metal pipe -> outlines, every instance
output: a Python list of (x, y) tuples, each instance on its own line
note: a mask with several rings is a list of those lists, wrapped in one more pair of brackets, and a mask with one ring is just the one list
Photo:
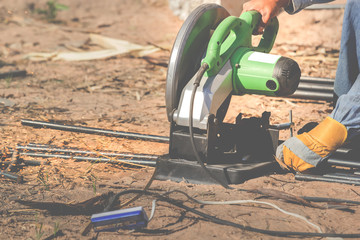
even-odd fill
[(346, 167), (355, 168), (360, 168), (360, 162), (359, 162), (348, 160), (341, 159), (333, 157), (330, 157), (327, 161), (328, 164), (333, 165)]
[(327, 177), (319, 175), (303, 174), (296, 173), (295, 178), (296, 180), (311, 181), (321, 181), (337, 183), (350, 184), (356, 185), (360, 185), (360, 180), (356, 181), (352, 180), (340, 179), (331, 177)]
[(324, 84), (308, 83), (304, 82), (300, 82), (297, 89), (299, 90), (310, 91), (328, 92), (333, 93), (334, 89), (334, 86), (332, 85)]
[(296, 93), (286, 97), (295, 98), (299, 98), (317, 100), (332, 101), (333, 99), (333, 94), (331, 93), (323, 92), (305, 91), (301, 90), (298, 90), (294, 92)]
[(300, 78), (300, 82), (304, 82), (315, 83), (323, 84), (334, 85), (334, 83), (335, 79), (327, 78), (313, 77), (307, 76), (303, 76)]
[(167, 143), (169, 142), (169, 138), (165, 136), (149, 135), (145, 134), (133, 133), (129, 132), (115, 131), (104, 129), (87, 127), (70, 125), (66, 125), (47, 122), (34, 120), (22, 119), (21, 122), (22, 125), (41, 128), (46, 128), (59, 130), (66, 131), (83, 133), (103, 135), (107, 136), (123, 138), (139, 140), (153, 141)]
[(67, 153), (73, 155), (78, 154), (93, 155), (97, 155), (97, 156), (101, 155), (111, 157), (121, 157), (135, 159), (155, 160), (159, 157), (157, 155), (139, 154), (124, 153), (102, 152), (94, 152), (76, 149), (66, 148), (61, 148), (54, 146), (52, 147), (44, 145), (42, 146), (29, 146), (17, 145), (16, 148), (18, 150), (35, 151), (39, 151), (53, 153)]
[(354, 150), (345, 148), (341, 148), (335, 151), (327, 160), (327, 164), (330, 165), (346, 167), (355, 168), (360, 168), (360, 160), (358, 156), (358, 151), (354, 152)]
[(333, 91), (334, 79), (328, 78), (311, 77), (307, 76), (304, 76), (300, 78), (300, 82), (298, 88), (293, 95), (288, 96), (286, 97), (293, 98), (309, 99), (316, 100), (333, 101)]
[(155, 166), (156, 165), (156, 161), (144, 160), (139, 160), (119, 159), (112, 159), (106, 158), (92, 157), (74, 156), (59, 154), (54, 154), (34, 153), (22, 152), (21, 155), (33, 157), (51, 158), (72, 159), (80, 161), (100, 162), (113, 163), (117, 163), (117, 164), (122, 163), (137, 164), (142, 165)]
[(4, 171), (0, 171), (0, 176), (16, 181), (18, 183), (22, 183), (23, 181), (23, 177), (20, 175), (19, 175), (12, 173)]
[(360, 176), (358, 175), (347, 173), (328, 173), (323, 175), (324, 177), (328, 177), (332, 178), (348, 180), (360, 181)]
[(294, 123), (281, 123), (283, 124), (279, 124), (269, 125), (269, 128), (272, 129), (281, 130), (288, 129), (294, 126)]

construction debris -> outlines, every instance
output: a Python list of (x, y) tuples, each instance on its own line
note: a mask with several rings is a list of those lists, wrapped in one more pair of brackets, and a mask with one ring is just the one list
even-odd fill
[(24, 56), (24, 58), (33, 61), (54, 61), (58, 60), (71, 61), (81, 61), (101, 59), (128, 54), (135, 56), (142, 57), (154, 52), (161, 50), (153, 45), (144, 46), (136, 44), (123, 40), (115, 39), (95, 34), (90, 34), (90, 43), (97, 45), (105, 49), (103, 50), (84, 52), (75, 51), (69, 52), (63, 52), (39, 53), (40, 52), (29, 53)]

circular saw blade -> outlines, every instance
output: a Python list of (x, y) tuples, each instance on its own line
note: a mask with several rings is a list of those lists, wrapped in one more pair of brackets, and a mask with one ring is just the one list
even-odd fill
[(186, 20), (182, 26), (177, 36), (172, 49), (168, 69), (166, 83), (166, 108), (169, 122), (172, 122), (172, 114), (174, 110), (178, 108), (179, 103), (182, 90), (188, 82), (198, 70), (200, 66), (201, 60), (205, 52), (212, 33), (221, 21), (230, 15), (225, 8), (216, 4), (204, 4), (195, 9)]

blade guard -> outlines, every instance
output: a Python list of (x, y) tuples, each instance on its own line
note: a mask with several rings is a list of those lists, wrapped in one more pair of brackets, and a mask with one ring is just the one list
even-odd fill
[(255, 51), (267, 53), (271, 51), (276, 38), (279, 26), (278, 19), (275, 17), (270, 20), (270, 22), (265, 29), (258, 47), (252, 47), (252, 34), (257, 27), (261, 20), (261, 14), (255, 10), (243, 13), (240, 17), (229, 16), (221, 22), (214, 32), (209, 42), (206, 56), (201, 63), (207, 63), (209, 67), (206, 73), (209, 77), (218, 73), (237, 48), (242, 47), (252, 48)]

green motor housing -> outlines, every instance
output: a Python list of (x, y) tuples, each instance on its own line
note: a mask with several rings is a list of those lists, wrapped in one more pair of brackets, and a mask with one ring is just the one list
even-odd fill
[(217, 75), (226, 62), (230, 60), (232, 68), (233, 94), (257, 94), (273, 96), (283, 96), (290, 95), (295, 91), (299, 84), (301, 72), (297, 63), (292, 59), (276, 55), (269, 54), (273, 46), (278, 31), (279, 25), (277, 18), (272, 18), (265, 29), (260, 42), (255, 48), (252, 44), (252, 34), (256, 29), (261, 20), (261, 14), (255, 11), (250, 11), (242, 14), (239, 18), (231, 16), (222, 21), (215, 30), (209, 42), (206, 55), (202, 62), (207, 64), (209, 67), (205, 75), (209, 77)]
[(257, 94), (273, 96), (285, 96), (293, 94), (298, 86), (300, 80), (301, 72), (298, 64), (293, 60), (289, 58), (277, 55), (254, 51), (248, 48), (238, 48), (230, 59), (233, 70), (233, 84), (234, 94), (240, 95), (243, 94)]

